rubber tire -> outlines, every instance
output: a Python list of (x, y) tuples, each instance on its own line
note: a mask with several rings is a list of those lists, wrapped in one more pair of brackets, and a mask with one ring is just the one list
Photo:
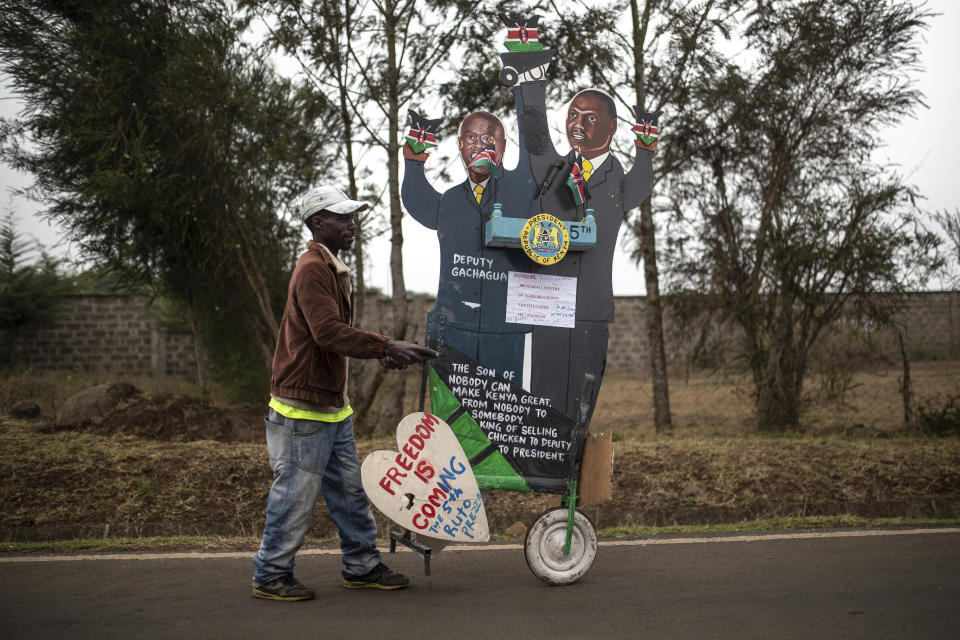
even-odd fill
[(572, 584), (584, 576), (593, 564), (597, 552), (598, 544), (594, 526), (587, 516), (575, 510), (570, 552), (566, 557), (562, 553), (565, 540), (569, 509), (565, 507), (557, 507), (542, 514), (528, 531), (524, 543), (525, 558), (529, 569), (538, 579), (547, 584), (557, 586)]

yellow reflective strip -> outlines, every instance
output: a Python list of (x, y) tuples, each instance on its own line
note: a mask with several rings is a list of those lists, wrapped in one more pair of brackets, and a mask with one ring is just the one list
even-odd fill
[(339, 422), (352, 415), (353, 411), (352, 407), (348, 405), (342, 409), (334, 413), (322, 413), (293, 407), (281, 402), (275, 398), (271, 398), (269, 406), (282, 416), (293, 419), (300, 419), (327, 422)]

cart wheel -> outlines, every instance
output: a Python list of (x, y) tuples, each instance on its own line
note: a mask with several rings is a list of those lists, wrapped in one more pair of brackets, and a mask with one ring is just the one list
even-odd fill
[(565, 585), (575, 583), (589, 570), (596, 556), (598, 545), (594, 527), (588, 518), (579, 511), (575, 511), (570, 551), (568, 555), (563, 554), (569, 510), (565, 507), (559, 507), (550, 510), (541, 515), (527, 533), (524, 544), (525, 558), (532, 573), (543, 582), (552, 585)]

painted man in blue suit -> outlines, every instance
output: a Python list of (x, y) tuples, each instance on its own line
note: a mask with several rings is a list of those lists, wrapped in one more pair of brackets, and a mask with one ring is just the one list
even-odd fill
[[(566, 114), (566, 132), (571, 151), (563, 156), (555, 149), (550, 137), (545, 106), (545, 80), (520, 83), (524, 112), (520, 122), (521, 135), (525, 138), (532, 172), (540, 185), (552, 174), (557, 175), (541, 199), (542, 210), (566, 221), (580, 221), (588, 208), (593, 210), (597, 228), (596, 245), (585, 252), (569, 252), (558, 264), (534, 267), (533, 272), (577, 278), (576, 324), (573, 329), (537, 326), (532, 335), (532, 392), (547, 396), (571, 418), (576, 419), (581, 401), (587, 401), (592, 414), (605, 365), (609, 323), (613, 321), (612, 263), (618, 235), (625, 211), (640, 205), (650, 194), (653, 182), (652, 161), (653, 151), (638, 144), (633, 165), (628, 174), (610, 151), (610, 144), (617, 127), (616, 105), (608, 95), (596, 89), (589, 89), (574, 95)], [(579, 172), (584, 180), (583, 202), (577, 202), (567, 178)], [(593, 375), (594, 383), (586, 398), (582, 398), (585, 374)], [(562, 380), (561, 371), (570, 373)]]
[[(525, 338), (531, 326), (505, 322), (508, 275), (510, 271), (529, 272), (530, 262), (520, 250), (485, 246), (484, 229), (494, 210), (494, 202), (502, 205), (504, 215), (527, 216), (537, 190), (526, 162), (524, 172), (506, 172), (501, 164), (506, 143), (503, 123), (494, 114), (480, 111), (471, 113), (462, 121), (458, 134), (461, 158), (467, 173), (467, 179), (442, 194), (432, 187), (424, 175), (425, 154), (415, 154), (408, 144), (404, 145), (405, 169), (401, 193), (404, 206), (414, 219), (426, 227), (437, 231), (440, 248), (440, 275), (436, 304), (428, 314), (427, 337), (450, 346), (516, 384), (523, 386)], [(511, 211), (512, 203), (522, 203), (522, 211)]]

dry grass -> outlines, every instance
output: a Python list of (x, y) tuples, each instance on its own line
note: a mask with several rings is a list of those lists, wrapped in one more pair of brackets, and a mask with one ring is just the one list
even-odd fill
[[(40, 405), (45, 419), (52, 420), (67, 398), (85, 389), (102, 384), (123, 380), (153, 395), (168, 394), (197, 397), (201, 395), (198, 386), (181, 378), (162, 375), (119, 375), (115, 372), (101, 371), (86, 371), (80, 372), (31, 370), (26, 369), (0, 373), (0, 414), (8, 414), (15, 403), (21, 400), (32, 400)], [(223, 399), (214, 394), (213, 400)]]
[[(845, 396), (828, 398), (815, 374), (810, 381), (811, 398), (804, 419), (805, 433), (761, 436), (754, 433), (748, 380), (700, 373), (671, 378), (671, 398), (675, 429), (669, 437), (653, 432), (650, 381), (638, 375), (612, 374), (605, 378), (592, 428), (597, 431), (612, 429), (617, 436), (613, 501), (586, 509), (599, 528), (734, 523), (746, 520), (816, 516), (870, 518), (955, 518), (960, 516), (960, 437), (930, 439), (903, 430), (898, 371), (860, 372), (850, 381)], [(38, 434), (38, 422), (6, 418), (11, 401), (36, 393), (48, 413), (73, 391), (113, 378), (59, 374), (25, 375), (0, 381), (0, 541), (84, 538), (201, 535), (256, 537), (262, 524), (264, 504), (271, 477), (263, 444), (157, 441), (128, 435), (72, 431)], [(492, 530), (498, 534), (518, 520), (530, 524), (553, 498), (493, 491), (486, 507)], [(916, 362), (912, 371), (915, 393), (922, 398), (960, 394), (960, 362)], [(133, 381), (149, 392), (194, 393), (189, 384), (160, 378)], [(328, 540), (335, 532), (323, 508), (318, 508), (310, 536)], [(359, 442), (361, 458), (370, 450), (396, 447), (392, 437)]]
[[(805, 409), (800, 422), (803, 430), (812, 435), (843, 434), (859, 431), (869, 434), (897, 432), (903, 430), (903, 402), (900, 390), (902, 371), (885, 369), (855, 373), (846, 388), (846, 393), (830, 394), (832, 377), (813, 373), (808, 379)], [(745, 436), (754, 433), (751, 380), (746, 376), (727, 376), (698, 371), (688, 376), (674, 370), (670, 379), (670, 404), (676, 436)], [(652, 386), (648, 377), (627, 373), (614, 373), (605, 377), (591, 429), (597, 432), (611, 430), (625, 440), (649, 438), (654, 435), (653, 421)], [(922, 400), (960, 394), (960, 361), (932, 361), (914, 363), (910, 372), (915, 398)]]

